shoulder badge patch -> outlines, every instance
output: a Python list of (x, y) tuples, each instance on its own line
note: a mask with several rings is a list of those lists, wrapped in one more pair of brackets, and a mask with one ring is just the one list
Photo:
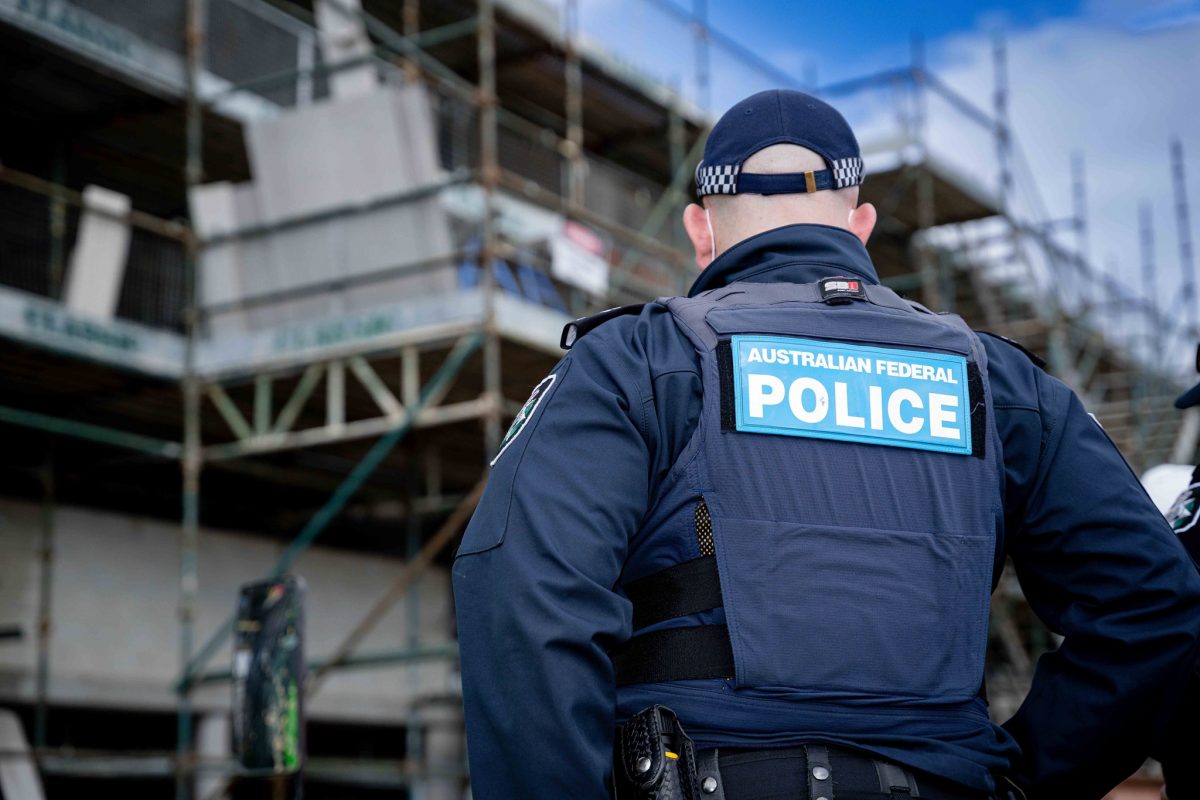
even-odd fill
[(494, 466), (500, 457), (511, 444), (521, 433), (532, 418), (542, 400), (549, 391), (556, 378), (556, 374), (552, 373), (544, 378), (533, 389), (530, 396), (520, 409), (502, 440), (498, 453), (491, 462), (491, 466)]
[(1177, 534), (1181, 534), (1195, 528), (1200, 517), (1200, 484), (1193, 482), (1176, 500), (1166, 513), (1166, 518), (1172, 529)]

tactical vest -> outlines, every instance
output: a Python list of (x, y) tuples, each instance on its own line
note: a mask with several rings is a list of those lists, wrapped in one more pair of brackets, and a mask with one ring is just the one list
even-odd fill
[(696, 349), (702, 366), (703, 405), (695, 433), (666, 479), (635, 540), (621, 587), (634, 604), (634, 637), (614, 658), (619, 685), (706, 678), (731, 678), (735, 686), (797, 691), (817, 702), (960, 703), (976, 697), (982, 683), (997, 532), (1003, 523), (1000, 443), (995, 428), (984, 347), (959, 317), (932, 313), (884, 288), (840, 277), (811, 284), (737, 283), (693, 297), (660, 299)]

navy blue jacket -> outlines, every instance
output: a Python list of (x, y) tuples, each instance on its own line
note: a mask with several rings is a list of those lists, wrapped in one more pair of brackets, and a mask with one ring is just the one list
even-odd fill
[[(561, 797), (604, 799), (615, 724), (637, 705), (660, 701), (688, 717), (708, 720), (700, 746), (781, 746), (815, 738), (789, 725), (787, 701), (716, 679), (695, 692), (660, 683), (617, 694), (609, 652), (631, 637), (631, 604), (616, 587), (627, 560), (629, 542), (656, 496), (657, 488), (694, 431), (702, 403), (698, 356), (662, 305), (648, 304), (639, 314), (615, 318), (587, 334), (554, 369), (495, 462), (489, 485), (463, 540), (453, 567), (472, 781), (476, 798)], [(907, 730), (903, 714), (881, 715), (878, 735), (847, 743), (924, 771), (984, 789), (990, 772), (1012, 770), (1033, 797), (1098, 797), (1139, 766), (1153, 737), (1160, 733), (1200, 641), (1200, 576), (1108, 437), (1066, 385), (1047, 375), (1016, 347), (996, 337), (984, 336), (997, 425), (1003, 446), (1006, 530), (996, 549), (997, 575), (1005, 557), (1011, 557), (1030, 605), (1048, 627), (1066, 638), (1058, 650), (1040, 658), (1029, 697), (1011, 721), (958, 741), (951, 730), (933, 740)], [(698, 277), (690, 295), (737, 281), (806, 283), (838, 274), (879, 282), (864, 247), (847, 231), (816, 225), (793, 225), (760, 234), (728, 250)]]

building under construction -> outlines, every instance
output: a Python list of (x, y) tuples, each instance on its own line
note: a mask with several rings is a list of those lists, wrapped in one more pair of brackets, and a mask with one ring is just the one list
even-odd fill
[[(695, 69), (685, 88), (658, 82), (598, 47), (581, 31), (577, 0), (403, 0), (179, 0), (134, 6), (91, 0), (0, 0), (0, 337), (0, 475), (0, 795), (9, 800), (82, 794), (99, 778), (123, 797), (236, 797), (240, 778), (229, 751), (234, 608), (241, 584), (294, 572), (307, 582), (308, 796), (462, 797), (467, 777), (448, 562), (508, 421), (558, 358), (563, 323), (603, 308), (686, 291), (694, 271), (678, 221), (712, 114), (714, 62), (742, 80), (738, 94), (778, 85), (826, 95), (860, 131), (868, 175), (862, 191), (882, 217), (869, 250), (885, 283), (934, 308), (960, 313), (975, 327), (1019, 339), (1079, 392), (1135, 467), (1194, 459), (1200, 419), (1164, 412), (1183, 380), (1167, 361), (1148, 358), (1148, 333), (1175, 356), (1195, 344), (1196, 326), (1131, 297), (1087, 260), (1083, 169), (1078, 169), (1074, 219), (1048, 219), (1009, 128), (1003, 46), (997, 43), (995, 95), (964, 98), (925, 68), (917, 46), (911, 64), (835, 86), (807, 87), (763, 62), (671, 0), (643, 0), (655, 19), (685, 41)], [(1038, 652), (1055, 645), (1006, 580), (994, 599), (991, 698), (999, 718), (1015, 710)], [(974, 170), (958, 166), (929, 133), (950, 120), (975, 137)]]

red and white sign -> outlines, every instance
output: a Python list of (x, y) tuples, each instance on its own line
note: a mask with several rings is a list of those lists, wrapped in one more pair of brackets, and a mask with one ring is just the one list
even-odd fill
[(608, 246), (603, 237), (595, 231), (579, 223), (568, 220), (564, 224), (561, 232), (550, 241), (553, 277), (598, 296), (607, 294), (609, 275)]

